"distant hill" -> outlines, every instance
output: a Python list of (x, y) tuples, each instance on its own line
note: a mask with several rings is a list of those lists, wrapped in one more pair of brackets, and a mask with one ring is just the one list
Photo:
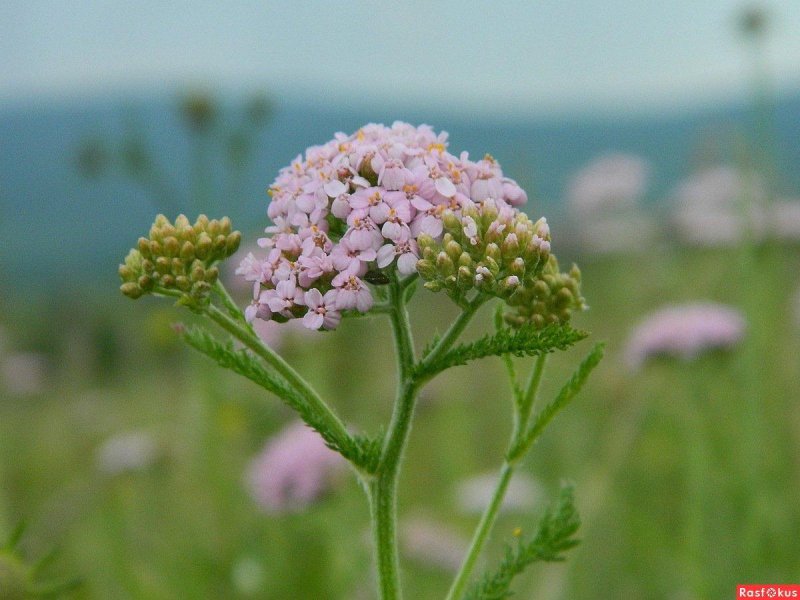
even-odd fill
[[(189, 186), (189, 146), (172, 96), (133, 100), (101, 99), (82, 104), (0, 108), (0, 234), (2, 238), (0, 269), (4, 294), (10, 286), (48, 294), (60, 285), (99, 283), (116, 286), (116, 266), (138, 235), (146, 230), (155, 213), (169, 208), (152, 204), (144, 192), (123, 179), (85, 179), (76, 171), (76, 152), (82, 140), (92, 136), (112, 141), (121, 137), (126, 121), (134, 120), (166, 169), (175, 176), (178, 188), (185, 192)], [(254, 167), (242, 175), (240, 198), (220, 198), (213, 215), (229, 214), (241, 230), (254, 233), (266, 225), (264, 192), (280, 168), (308, 146), (328, 140), (335, 131), (351, 132), (369, 121), (389, 123), (399, 118), (416, 124), (423, 122), (450, 133), (451, 149), (481, 156), (487, 151), (500, 161), (506, 172), (530, 191), (532, 213), (545, 213), (556, 226), (562, 211), (561, 194), (570, 174), (598, 154), (613, 150), (641, 155), (652, 162), (654, 169), (648, 202), (661, 202), (675, 182), (703, 161), (732, 160), (734, 138), (749, 134), (751, 118), (746, 108), (735, 104), (678, 115), (595, 119), (561, 117), (536, 120), (489, 120), (424, 111), (410, 107), (405, 111), (364, 110), (308, 105), (279, 103), (255, 150)], [(776, 105), (776, 150), (780, 192), (797, 195), (800, 188), (800, 94), (783, 97)], [(175, 203), (184, 211), (196, 212), (180, 197)]]

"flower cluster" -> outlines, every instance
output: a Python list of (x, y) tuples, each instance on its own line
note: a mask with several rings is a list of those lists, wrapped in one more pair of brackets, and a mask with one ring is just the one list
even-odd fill
[(330, 487), (337, 471), (347, 463), (335, 452), (328, 448), (320, 435), (300, 421), (289, 425), (266, 444), (261, 452), (250, 464), (247, 475), (247, 482), (253, 497), (265, 511), (277, 514), (300, 511), (322, 496)]
[(585, 309), (586, 305), (580, 289), (581, 275), (579, 268), (573, 264), (569, 272), (560, 272), (558, 261), (554, 255), (550, 255), (538, 278), (531, 278), (507, 301), (511, 309), (505, 315), (505, 319), (509, 324), (518, 326), (527, 323), (532, 323), (538, 327), (553, 323), (565, 323), (569, 321), (573, 313)]
[(120, 290), (127, 296), (134, 299), (153, 291), (169, 291), (176, 290), (198, 300), (207, 297), (211, 287), (217, 280), (219, 272), (215, 264), (237, 252), (241, 239), (240, 231), (232, 231), (230, 220), (226, 217), (220, 220), (210, 220), (202, 214), (192, 226), (184, 215), (179, 215), (173, 224), (163, 215), (158, 215), (149, 232), (149, 238), (139, 237), (137, 249), (132, 249), (119, 269), (119, 274), (123, 281)]
[(537, 279), (550, 255), (550, 237), (549, 228), (544, 218), (534, 223), (523, 213), (490, 198), (462, 209), (458, 216), (452, 211), (445, 211), (442, 221), (444, 233), (438, 241), (429, 235), (420, 235), (418, 242), (423, 256), (416, 266), (423, 279), (428, 280), (424, 286), (434, 291), (444, 289), (457, 300), (472, 289), (510, 301), (524, 287)]
[[(404, 276), (415, 273), (420, 256), (419, 239), (442, 240), (445, 214), (460, 220), (490, 199), (497, 212), (508, 211), (528, 201), (525, 193), (514, 181), (504, 176), (497, 162), (489, 156), (472, 162), (465, 152), (456, 157), (447, 151), (447, 133), (436, 134), (429, 126), (414, 127), (397, 121), (390, 127), (370, 123), (352, 135), (338, 134), (327, 144), (310, 148), (282, 170), (271, 187), (268, 214), (273, 223), (259, 243), (267, 252), (265, 259), (249, 254), (236, 272), (254, 285), (254, 302), (245, 310), (247, 318), (283, 321), (300, 317), (309, 329), (336, 328), (344, 311), (366, 312), (373, 306), (373, 294), (368, 284), (385, 282), (393, 270)], [(478, 227), (466, 221), (463, 227)]]
[(671, 306), (656, 311), (639, 324), (629, 339), (626, 350), (626, 361), (629, 367), (635, 369), (640, 367), (651, 357), (665, 355), (690, 360), (708, 350), (730, 348), (740, 341), (744, 335), (746, 324), (743, 315), (735, 309), (725, 305), (708, 302)]

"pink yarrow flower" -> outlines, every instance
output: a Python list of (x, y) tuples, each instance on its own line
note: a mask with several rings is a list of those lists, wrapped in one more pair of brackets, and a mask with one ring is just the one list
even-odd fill
[(301, 422), (296, 422), (289, 425), (275, 437), (268, 441), (259, 455), (254, 458), (247, 471), (246, 480), (253, 498), (266, 512), (277, 514), (301, 511), (319, 499), (331, 486), (337, 473), (346, 463), (337, 453), (327, 447), (319, 434)]
[(711, 303), (694, 303), (666, 307), (652, 314), (639, 324), (630, 337), (626, 349), (625, 356), (629, 367), (635, 369), (640, 367), (651, 357), (663, 355), (690, 360), (709, 350), (731, 348), (739, 342), (744, 335), (746, 325), (743, 315), (735, 309), (726, 305)]
[[(439, 240), (443, 233), (442, 214), (448, 209), (460, 217), (463, 208), (491, 198), (500, 211), (514, 211), (528, 199), (524, 191), (512, 180), (504, 176), (499, 164), (489, 156), (475, 162), (464, 152), (457, 156), (448, 152), (448, 134), (434, 132), (430, 126), (396, 122), (389, 127), (370, 123), (352, 134), (337, 133), (330, 142), (309, 148), (281, 171), (269, 189), (271, 199), (266, 212), (272, 221), (258, 245), (268, 253), (261, 258), (255, 253), (246, 256), (236, 273), (253, 285), (253, 302), (245, 309), (246, 319), (301, 319), (309, 329), (334, 329), (348, 311), (367, 312), (374, 304), (371, 286), (364, 279), (368, 272), (383, 271), (385, 276), (394, 271), (400, 276), (414, 275), (419, 255), (417, 237), (423, 233)], [(471, 232), (475, 225), (465, 220), (465, 231)]]

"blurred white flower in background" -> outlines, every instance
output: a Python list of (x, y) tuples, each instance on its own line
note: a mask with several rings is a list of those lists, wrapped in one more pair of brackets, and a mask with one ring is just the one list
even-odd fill
[[(462, 512), (470, 514), (481, 514), (490, 502), (498, 481), (498, 475), (494, 473), (487, 473), (471, 477), (459, 483), (456, 489), (456, 498), (458, 507)], [(526, 511), (534, 507), (541, 498), (542, 494), (539, 484), (531, 477), (523, 472), (516, 472), (508, 486), (501, 510), (505, 512), (520, 511)]]
[(781, 199), (773, 202), (769, 209), (767, 225), (772, 236), (779, 240), (793, 242), (800, 241), (800, 199)]
[(20, 396), (33, 395), (41, 392), (45, 386), (47, 366), (47, 361), (44, 355), (36, 352), (16, 352), (0, 355), (0, 384), (11, 396)]
[(740, 342), (744, 335), (746, 327), (744, 316), (735, 308), (721, 304), (706, 302), (668, 306), (649, 315), (637, 326), (629, 338), (625, 352), (625, 361), (631, 369), (640, 368), (649, 358), (657, 356), (668, 356), (686, 360), (690, 360), (709, 350), (730, 348)]
[(337, 474), (347, 464), (340, 455), (326, 446), (321, 436), (302, 422), (298, 421), (290, 424), (267, 442), (263, 449), (252, 461), (247, 470), (246, 478), (249, 489), (255, 501), (268, 513), (278, 514), (302, 511), (328, 491), (334, 482)]
[(103, 444), (98, 447), (95, 453), (95, 463), (98, 471), (105, 475), (111, 476), (144, 470), (156, 462), (159, 454), (159, 445), (152, 435), (144, 431), (131, 431), (114, 435), (106, 440)]
[(468, 548), (468, 540), (452, 530), (433, 520), (422, 517), (414, 517), (403, 521), (400, 528), (400, 540), (404, 554), (410, 559), (427, 566), (432, 566), (450, 572), (457, 572)]

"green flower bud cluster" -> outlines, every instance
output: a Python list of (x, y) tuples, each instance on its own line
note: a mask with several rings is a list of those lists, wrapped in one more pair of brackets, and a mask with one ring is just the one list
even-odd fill
[(526, 285), (510, 298), (508, 304), (511, 310), (504, 315), (506, 322), (513, 326), (519, 326), (525, 323), (533, 323), (537, 328), (553, 323), (567, 323), (574, 312), (584, 310), (586, 306), (580, 290), (581, 274), (577, 266), (573, 265), (569, 272), (560, 272), (558, 262), (555, 256), (551, 255), (541, 274), (533, 285)]
[(204, 215), (200, 215), (193, 226), (184, 215), (179, 215), (173, 224), (163, 215), (158, 215), (149, 232), (149, 238), (139, 237), (137, 248), (131, 249), (118, 271), (123, 282), (120, 288), (123, 294), (134, 299), (151, 292), (178, 291), (196, 300), (206, 299), (212, 286), (218, 279), (219, 271), (215, 264), (236, 252), (241, 242), (241, 233), (233, 230), (228, 216), (218, 220), (210, 220)]
[(536, 282), (550, 255), (550, 238), (549, 229), (545, 219), (533, 222), (523, 213), (505, 206), (499, 206), (489, 198), (476, 206), (464, 208), (459, 215), (451, 211), (445, 211), (442, 216), (444, 233), (440, 242), (425, 234), (420, 234), (418, 238), (421, 259), (417, 263), (417, 271), (426, 282), (425, 287), (433, 291), (444, 290), (458, 302), (471, 290), (498, 297), (510, 302)]

